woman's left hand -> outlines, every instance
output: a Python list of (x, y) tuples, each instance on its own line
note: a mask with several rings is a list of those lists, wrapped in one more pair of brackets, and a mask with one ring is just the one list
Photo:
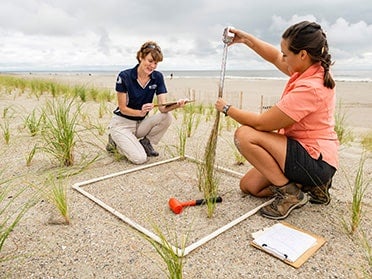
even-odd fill
[(185, 98), (187, 99), (179, 99), (177, 102), (178, 107), (184, 107), (185, 105), (189, 100), (190, 99)]

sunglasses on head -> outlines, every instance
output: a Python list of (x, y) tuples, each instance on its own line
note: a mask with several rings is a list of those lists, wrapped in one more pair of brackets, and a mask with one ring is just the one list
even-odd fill
[(142, 46), (142, 50), (149, 49), (155, 49), (159, 51), (160, 53), (161, 51), (160, 47), (159, 47), (154, 44), (149, 44), (147, 45), (143, 47)]

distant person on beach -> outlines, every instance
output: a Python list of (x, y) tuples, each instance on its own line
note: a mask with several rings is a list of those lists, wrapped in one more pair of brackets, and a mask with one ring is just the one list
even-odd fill
[(166, 96), (167, 91), (163, 75), (161, 72), (155, 70), (159, 62), (163, 61), (163, 55), (159, 46), (154, 41), (149, 41), (144, 43), (138, 51), (136, 56), (138, 63), (135, 67), (121, 71), (118, 76), (116, 82), (116, 86), (118, 106), (115, 110), (109, 126), (109, 139), (106, 148), (107, 152), (113, 152), (116, 150), (134, 164), (143, 164), (152, 156), (157, 156), (160, 154), (154, 149), (152, 144), (157, 144), (166, 132), (172, 121), (172, 116), (168, 113), (177, 108), (183, 107), (187, 101), (182, 99), (170, 105), (158, 105), (159, 113), (149, 114), (154, 108), (153, 99), (156, 94), (157, 98), (157, 104), (166, 104)]
[(261, 216), (277, 220), (286, 218), (294, 208), (298, 208), (306, 204), (309, 198), (311, 203), (328, 204), (330, 200), (329, 189), (338, 164), (338, 149), (339, 143), (334, 129), (335, 121), (334, 117), (336, 97), (334, 89), (335, 83), (330, 72), (331, 60), (326, 35), (319, 24), (313, 22), (303, 21), (291, 26), (283, 33), (281, 41), (281, 52), (272, 45), (257, 38), (241, 30), (233, 29), (229, 30), (235, 35), (233, 41), (229, 44), (242, 43), (246, 45), (267, 61), (273, 64), (282, 72), (290, 77), (280, 99), (277, 104), (267, 111), (260, 114), (242, 110), (230, 105), (220, 97), (215, 104), (216, 109), (243, 125), (235, 131), (234, 141), (239, 151), (253, 167), (241, 178), (240, 187), (243, 192), (259, 197), (275, 197), (274, 202), (260, 209)]

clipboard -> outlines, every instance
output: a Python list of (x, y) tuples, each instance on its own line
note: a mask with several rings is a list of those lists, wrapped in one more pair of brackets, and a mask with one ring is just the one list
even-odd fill
[[(326, 241), (323, 237), (297, 227), (285, 222), (277, 223), (283, 225), (284, 227), (292, 229), (291, 232), (294, 232), (294, 237), (297, 231), (299, 236), (304, 234), (311, 237), (315, 239), (315, 242), (308, 248), (294, 261), (288, 260), (286, 255), (275, 249), (267, 246), (258, 244), (254, 238), (250, 243), (250, 245), (263, 251), (279, 259), (285, 263), (293, 267), (298, 268), (302, 265), (319, 249), (324, 245)], [(265, 231), (262, 231), (262, 234), (265, 234)], [(267, 228), (269, 229), (273, 227)], [(287, 243), (289, 245), (291, 244)]]
[[(154, 107), (158, 107), (163, 106), (167, 107), (177, 104), (177, 101), (172, 101), (174, 102), (169, 102), (161, 104), (154, 104)], [(191, 102), (195, 102), (195, 100), (189, 100), (184, 103), (186, 104)]]

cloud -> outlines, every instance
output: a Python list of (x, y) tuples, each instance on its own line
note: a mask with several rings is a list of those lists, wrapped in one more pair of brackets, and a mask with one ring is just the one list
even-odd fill
[(335, 23), (328, 26), (327, 30), (328, 38), (332, 41), (334, 45), (347, 49), (355, 51), (364, 51), (371, 47), (372, 41), (372, 24), (368, 24), (364, 21), (359, 21), (355, 23), (351, 23), (343, 18), (338, 18)]
[[(160, 67), (171, 69), (219, 69), (223, 45), (221, 41), (222, 31), (225, 26), (231, 25), (251, 33), (279, 47), (281, 34), (289, 25), (302, 20), (318, 21), (327, 33), (332, 54), (338, 64), (347, 67), (351, 65), (361, 65), (372, 68), (371, 56), (372, 50), (372, 8), (368, 0), (354, 0), (351, 9), (349, 0), (330, 0), (326, 2), (319, 0), (299, 3), (287, 0), (276, 2), (268, 0), (255, 1), (249, 4), (244, 0), (192, 0), (184, 1), (162, 0), (120, 0), (66, 0), (62, 1), (48, 0), (5, 0), (0, 10), (0, 53), (1, 61), (0, 70), (20, 68), (35, 69), (43, 69), (87, 67), (129, 66), (136, 63), (135, 54), (141, 44), (148, 40), (155, 40), (160, 44), (166, 57)], [(266, 68), (271, 67), (244, 45), (235, 45), (229, 49), (229, 66), (237, 68)]]
[(287, 29), (290, 26), (296, 23), (303, 21), (312, 21), (316, 22), (318, 21), (316, 17), (315, 16), (310, 14), (301, 16), (296, 14), (292, 16), (287, 20), (286, 21), (283, 17), (276, 15), (275, 14), (272, 18), (272, 22), (270, 27), (269, 30), (276, 33), (282, 34), (286, 28)]
[(23, 34), (33, 35), (40, 34), (38, 35), (67, 36), (71, 34), (79, 33), (79, 22), (77, 18), (75, 18), (67, 11), (57, 6), (54, 6), (43, 1), (29, 0), (20, 2), (18, 1), (8, 1), (3, 4), (0, 12), (0, 29), (9, 32), (19, 32)]

